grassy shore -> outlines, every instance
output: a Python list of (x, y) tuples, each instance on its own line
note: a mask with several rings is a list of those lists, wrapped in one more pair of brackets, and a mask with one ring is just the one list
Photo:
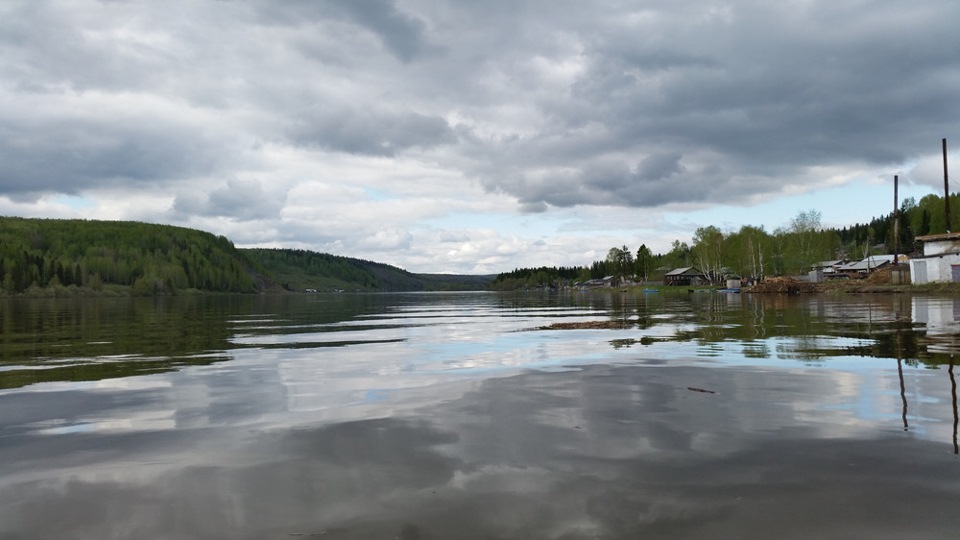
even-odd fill
[(960, 283), (929, 283), (916, 285), (912, 284), (874, 284), (851, 280), (836, 282), (830, 282), (818, 284), (818, 292), (827, 293), (911, 293), (934, 294), (953, 294), (960, 295)]
[[(902, 293), (960, 295), (960, 283), (931, 283), (916, 285), (910, 284), (871, 283), (861, 280), (833, 280), (821, 283), (809, 284), (798, 292), (802, 294), (898, 294)], [(637, 285), (623, 289), (633, 293), (653, 292), (669, 294), (688, 294), (692, 292), (713, 292), (723, 290), (723, 286), (674, 286), (652, 285)], [(787, 291), (765, 289), (761, 287), (743, 287), (741, 293), (779, 293)]]

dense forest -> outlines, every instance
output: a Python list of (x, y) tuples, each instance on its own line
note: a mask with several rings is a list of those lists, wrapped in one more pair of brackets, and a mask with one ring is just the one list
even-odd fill
[(132, 222), (38, 219), (0, 217), (0, 289), (7, 293), (18, 293), (34, 288), (82, 288), (98, 291), (109, 285), (129, 286), (134, 294), (161, 294), (190, 289), (224, 292), (253, 292), (263, 288), (262, 269), (235, 248), (227, 238), (200, 231), (180, 227)]
[[(611, 276), (618, 280), (659, 281), (668, 270), (685, 267), (696, 267), (715, 280), (731, 274), (759, 280), (769, 276), (803, 274), (819, 261), (838, 260), (861, 260), (870, 255), (891, 254), (913, 254), (917, 248), (915, 237), (947, 231), (944, 197), (930, 194), (917, 201), (912, 198), (905, 199), (897, 211), (873, 219), (869, 222), (836, 229), (822, 227), (818, 210), (801, 211), (787, 225), (770, 232), (761, 227), (745, 225), (736, 231), (722, 231), (714, 225), (698, 228), (690, 242), (675, 240), (667, 253), (654, 254), (643, 244), (634, 252), (625, 245), (611, 248), (605, 258), (582, 267), (543, 267), (532, 269), (520, 269), (498, 274), (491, 288), (503, 289), (555, 287)], [(950, 194), (950, 231), (960, 230), (960, 195)]]
[(253, 248), (240, 250), (278, 279), (284, 288), (290, 290), (307, 290), (328, 291), (332, 290), (397, 291), (480, 290), (488, 288), (494, 276), (476, 276), (433, 274), (415, 274), (394, 266), (365, 260), (296, 249), (278, 249)]

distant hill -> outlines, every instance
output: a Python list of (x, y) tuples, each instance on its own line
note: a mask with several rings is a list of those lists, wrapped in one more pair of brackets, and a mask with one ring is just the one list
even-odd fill
[(186, 290), (245, 293), (287, 290), (300, 291), (307, 290), (417, 291), (428, 290), (475, 290), (488, 288), (494, 276), (467, 276), (416, 274), (385, 264), (301, 250), (277, 249), (239, 249), (226, 237), (188, 228), (126, 221), (68, 220), (0, 217), (0, 294), (49, 294), (111, 291), (145, 295), (172, 294)]
[(265, 269), (268, 274), (275, 277), (283, 287), (289, 290), (303, 290), (330, 291), (334, 290), (391, 291), (484, 290), (489, 288), (495, 276), (431, 274), (415, 274), (394, 266), (365, 260), (303, 250), (285, 249), (252, 248), (239, 250)]
[(126, 286), (136, 294), (166, 294), (189, 289), (222, 292), (256, 292), (270, 288), (270, 280), (256, 264), (236, 249), (232, 242), (225, 237), (187, 228), (138, 222), (38, 219), (0, 217), (0, 289), (7, 293), (19, 293), (34, 289), (63, 289), (80, 288), (96, 291), (112, 286)]

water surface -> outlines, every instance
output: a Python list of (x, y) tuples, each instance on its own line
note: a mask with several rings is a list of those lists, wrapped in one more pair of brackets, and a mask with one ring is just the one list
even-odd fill
[[(0, 538), (712, 538), (954, 538), (960, 524), (955, 355), (960, 349), (960, 299), (895, 295), (809, 297), (601, 292), (557, 294), (471, 293), (182, 297), (153, 299), (11, 299), (0, 303)], [(608, 322), (607, 328), (552, 329), (553, 323)]]

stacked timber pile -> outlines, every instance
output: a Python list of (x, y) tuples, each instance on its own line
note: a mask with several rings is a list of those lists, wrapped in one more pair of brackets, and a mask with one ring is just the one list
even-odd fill
[(894, 268), (892, 265), (888, 265), (873, 272), (863, 280), (864, 283), (872, 285), (892, 284), (892, 273)]
[(790, 294), (813, 293), (819, 292), (816, 284), (804, 281), (800, 281), (789, 277), (773, 277), (766, 279), (762, 282), (755, 285), (749, 289), (749, 292), (756, 293), (781, 293)]

